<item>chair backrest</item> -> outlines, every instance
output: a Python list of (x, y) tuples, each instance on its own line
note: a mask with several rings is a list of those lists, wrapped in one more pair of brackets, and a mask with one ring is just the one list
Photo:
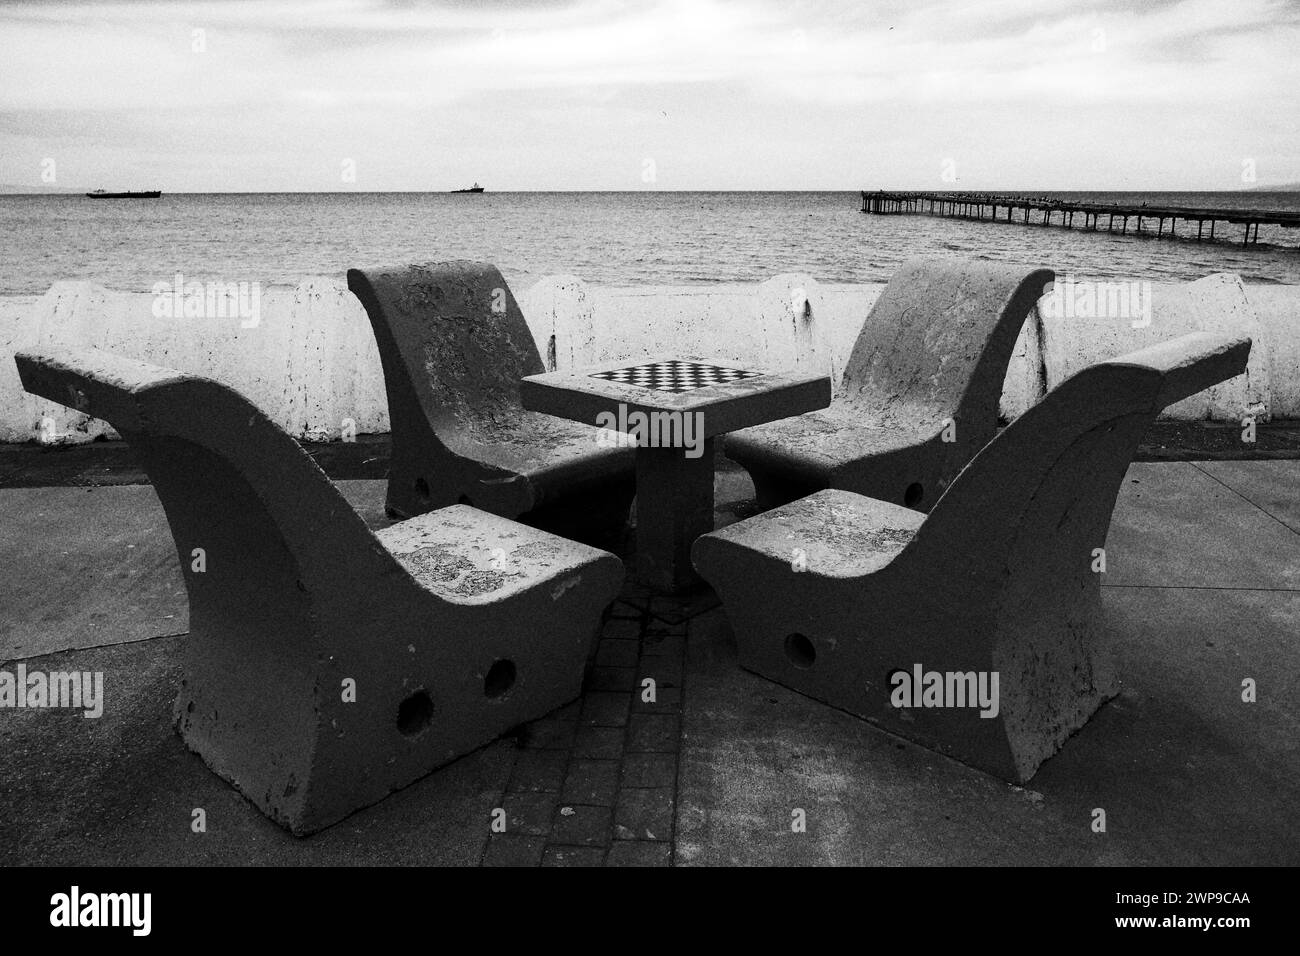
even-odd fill
[(1052, 580), (1054, 553), (1072, 568), (1088, 567), (1092, 549), (1103, 547), (1118, 490), (1137, 446), (1152, 421), (1166, 406), (1244, 371), (1252, 342), (1246, 336), (1194, 333), (1086, 368), (1047, 394), (980, 451), (941, 496), (908, 547), (908, 558), (931, 568), (938, 588), (951, 581), (982, 580), (993, 591), (1001, 591), (1013, 578)]
[(939, 417), (957, 417), (958, 411), (995, 423), (1007, 368), (1023, 322), (1054, 277), (1052, 270), (1021, 265), (958, 259), (911, 259), (896, 271), (867, 317), (846, 366), (840, 393), (848, 398), (863, 397), (878, 406), (895, 404), (929, 410)]
[(925, 626), (955, 652), (980, 654), (982, 665), (1006, 677), (1001, 715), (1018, 779), (1026, 779), (1118, 686), (1099, 609), (1105, 543), (1116, 499), (1135, 450), (1155, 416), (1169, 404), (1246, 370), (1250, 339), (1197, 333), (1087, 368), (1061, 384), (985, 446), (947, 490), (897, 561), (896, 573), (925, 581), (929, 619)]
[[(111, 423), (139, 456), (166, 511), (183, 567), (190, 567), (192, 548), (205, 547), (208, 564), (215, 564), (219, 542), (237, 562), (242, 554), (272, 551), (283, 544), (285, 573), (313, 583), (323, 593), (349, 594), (360, 569), (402, 572), (341, 493), (298, 443), (243, 396), (218, 382), (89, 348), (25, 351), (14, 356), (23, 386), (28, 391)], [(288, 593), (295, 592), (293, 580), (288, 580)]]
[(521, 377), (546, 371), (519, 306), (499, 270), (491, 264), (466, 261), (449, 261), (390, 268), (347, 270), (348, 287), (365, 306), (378, 342), (391, 409), (413, 395), (438, 431), (455, 433), (466, 426), (522, 411), (518, 386)]

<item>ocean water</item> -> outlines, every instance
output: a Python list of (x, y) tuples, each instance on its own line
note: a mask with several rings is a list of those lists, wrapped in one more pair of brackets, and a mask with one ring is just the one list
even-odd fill
[[(1218, 271), (1236, 272), (1250, 282), (1300, 284), (1300, 231), (1261, 226), (1258, 246), (1242, 248), (1240, 226), (1225, 226), (1214, 243), (1048, 227), (912, 216), (864, 215), (857, 192), (760, 192), (490, 193), (479, 195), (411, 193), (238, 194), (177, 194), (144, 201), (91, 200), (80, 195), (0, 196), (0, 294), (40, 294), (57, 280), (89, 279), (111, 288), (145, 290), (180, 273), (189, 280), (296, 282), (308, 275), (344, 276), (346, 268), (448, 258), (482, 259), (497, 263), (510, 282), (522, 285), (543, 274), (573, 274), (593, 283), (627, 285), (762, 280), (784, 272), (803, 272), (830, 283), (886, 281), (901, 262), (916, 255), (960, 255), (1045, 265), (1080, 278), (1194, 279)], [(1136, 203), (1300, 210), (1300, 193), (1033, 193), (1044, 196)]]

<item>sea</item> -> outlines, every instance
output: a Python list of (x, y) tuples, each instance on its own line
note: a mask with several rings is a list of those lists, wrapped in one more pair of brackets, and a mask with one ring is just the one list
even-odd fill
[[(0, 196), (0, 295), (35, 295), (61, 280), (87, 279), (115, 289), (144, 291), (181, 273), (187, 281), (295, 283), (308, 276), (343, 277), (347, 268), (458, 258), (492, 261), (517, 288), (545, 275), (573, 275), (595, 284), (624, 285), (754, 282), (789, 272), (808, 273), (820, 282), (885, 282), (905, 259), (923, 255), (951, 255), (1043, 265), (1081, 279), (1191, 280), (1216, 272), (1233, 272), (1252, 283), (1300, 284), (1300, 229), (1261, 226), (1258, 245), (1242, 247), (1240, 226), (1221, 225), (1214, 242), (1194, 242), (1194, 226), (1179, 224), (1182, 238), (1171, 240), (1129, 230), (1129, 235), (1015, 223), (949, 219), (922, 215), (863, 215), (859, 192), (643, 192), (594, 192), (167, 194), (157, 200), (92, 200), (79, 194)], [(1033, 196), (1135, 204), (1300, 211), (1300, 192), (1033, 192)]]

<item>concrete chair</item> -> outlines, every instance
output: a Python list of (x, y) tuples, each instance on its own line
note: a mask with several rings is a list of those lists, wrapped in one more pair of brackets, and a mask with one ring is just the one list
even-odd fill
[(388, 269), (348, 270), (348, 286), (365, 307), (375, 333), (384, 371), (392, 433), (392, 454), (386, 504), (390, 516), (409, 517), (458, 502), (588, 539), (613, 540), (606, 532), (622, 530), (634, 492), (633, 449), (600, 446), (597, 427), (525, 410), (519, 400), (519, 379), (546, 371), (529, 329), (506, 282), (494, 265), (457, 261)]
[(739, 431), (727, 437), (724, 452), (751, 472), (760, 506), (769, 508), (830, 486), (927, 511), (957, 474), (996, 433), (1000, 397), (1013, 350), (1024, 320), (1055, 275), (1050, 269), (957, 259), (917, 259), (905, 263), (889, 282), (869, 314), (855, 344), (833, 403), (826, 409)]
[(15, 359), (25, 389), (110, 422), (138, 454), (166, 511), (187, 583), (191, 630), (184, 644), (184, 679), (175, 706), (176, 725), (186, 744), (268, 816), (298, 835), (319, 830), (517, 726), (577, 698), (601, 614), (620, 589), (624, 568), (614, 556), (464, 505), (445, 508), (373, 533), (297, 443), (240, 395), (219, 383), (89, 349), (20, 353)]
[[(1249, 338), (1196, 333), (1089, 367), (1057, 387), (977, 453), (928, 514), (842, 490), (825, 490), (696, 540), (692, 561), (721, 597), (736, 634), (741, 666), (1009, 781), (1024, 782), (1119, 688), (1109, 657), (1100, 644), (1102, 629), (1097, 550), (1103, 547), (1118, 490), (1142, 435), (1162, 408), (1244, 371), (1250, 348)], [(982, 674), (999, 699), (986, 718), (969, 706)], [(941, 676), (949, 696), (923, 697), (932, 672)]]

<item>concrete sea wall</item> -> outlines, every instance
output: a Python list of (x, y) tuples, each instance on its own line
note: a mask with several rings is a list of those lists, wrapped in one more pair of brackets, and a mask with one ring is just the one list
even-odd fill
[[(339, 278), (310, 277), (295, 285), (260, 288), (256, 316), (173, 309), (151, 293), (113, 291), (88, 282), (63, 282), (39, 297), (0, 297), (0, 441), (82, 441), (113, 432), (106, 424), (23, 392), (11, 357), (15, 351), (44, 344), (87, 345), (211, 377), (239, 389), (294, 436), (314, 440), (335, 439), (352, 426), (358, 434), (388, 431), (387, 407), (377, 349), (364, 311)], [(776, 369), (825, 369), (838, 381), (859, 332), (883, 285), (821, 284), (805, 274), (782, 274), (763, 283), (634, 288), (594, 286), (572, 276), (549, 276), (515, 292), (547, 367), (558, 368), (664, 353), (690, 354)], [(1084, 365), (1193, 330), (1235, 327), (1247, 330), (1255, 342), (1247, 374), (1172, 407), (1172, 417), (1237, 421), (1244, 417), (1300, 419), (1300, 286), (1245, 285), (1234, 275), (1214, 275), (1189, 283), (1122, 283), (1127, 299), (1062, 278), (1025, 323), (1004, 387), (1003, 414), (1011, 419)]]

